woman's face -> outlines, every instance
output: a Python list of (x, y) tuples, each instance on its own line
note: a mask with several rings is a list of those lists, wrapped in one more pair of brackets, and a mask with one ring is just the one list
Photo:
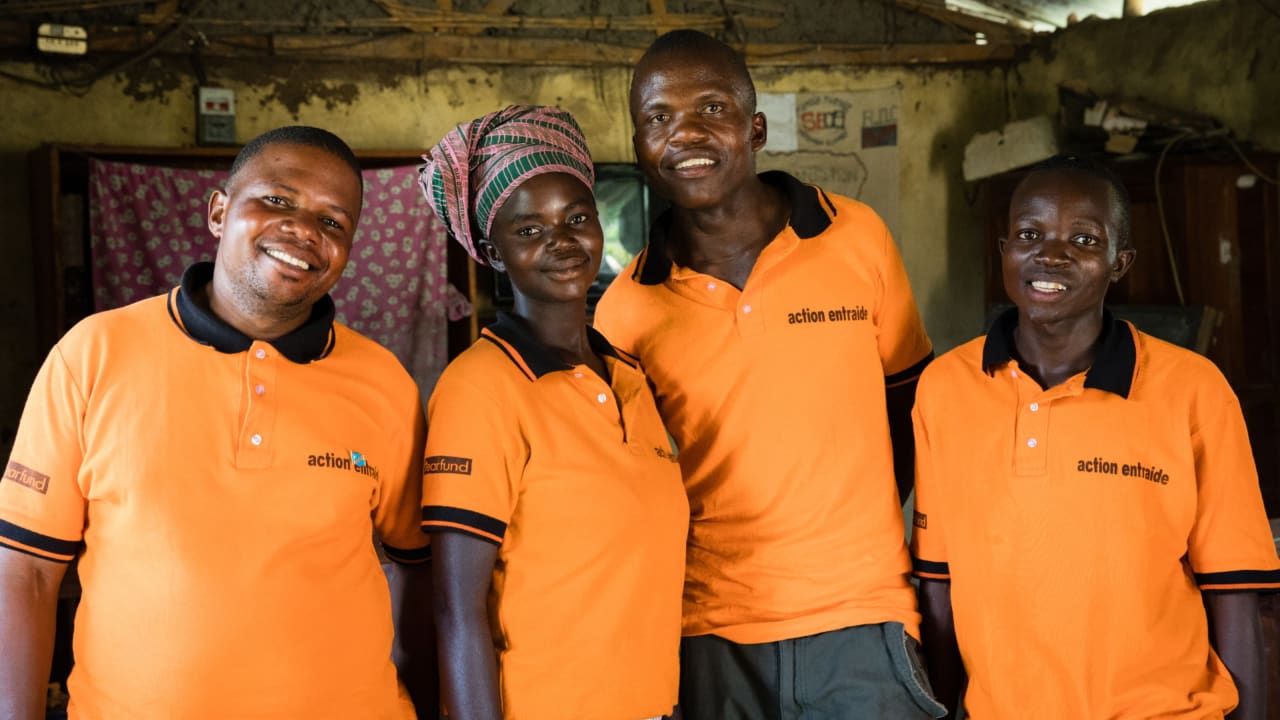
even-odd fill
[(547, 304), (583, 301), (594, 281), (601, 262), (603, 234), (593, 193), (580, 179), (565, 173), (545, 173), (526, 180), (512, 193), (495, 214), (489, 239), (482, 243), (482, 249), (493, 267), (508, 274), (515, 292), (528, 302)]

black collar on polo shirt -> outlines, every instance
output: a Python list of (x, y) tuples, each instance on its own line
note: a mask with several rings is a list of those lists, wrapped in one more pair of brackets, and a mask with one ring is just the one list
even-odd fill
[[(498, 312), (496, 321), (485, 329), (506, 343), (521, 356), (519, 360), (532, 371), (537, 379), (548, 373), (570, 369), (573, 367), (562, 360), (535, 338), (524, 320), (518, 316), (504, 312)], [(587, 325), (588, 341), (592, 351), (599, 355), (614, 357), (625, 363), (606, 338), (592, 327)], [(498, 343), (494, 343), (507, 354), (507, 348)]]
[[(214, 263), (200, 262), (188, 267), (183, 275), (180, 287), (169, 295), (168, 310), (176, 325), (189, 337), (220, 352), (229, 354), (247, 351), (254, 340), (228, 324), (193, 300), (195, 293), (209, 284), (213, 278)], [(283, 336), (267, 341), (292, 362), (302, 364), (322, 359), (332, 351), (334, 343), (333, 323), (336, 309), (332, 300), (327, 294), (313, 306), (310, 317), (302, 326)]]
[[(1125, 398), (1129, 397), (1136, 364), (1136, 347), (1132, 332), (1126, 323), (1115, 318), (1111, 312), (1104, 308), (1098, 351), (1093, 365), (1086, 373), (1084, 387), (1103, 390)], [(1005, 311), (997, 318), (986, 336), (983, 347), (982, 368), (989, 374), (1013, 359), (1014, 333), (1018, 320), (1018, 309), (1014, 307)]]
[[(808, 239), (819, 235), (829, 227), (837, 212), (827, 195), (817, 186), (805, 184), (789, 174), (781, 171), (768, 171), (758, 175), (762, 182), (783, 190), (790, 199), (791, 213), (788, 223), (800, 239)], [(668, 229), (672, 220), (671, 210), (667, 209), (655, 222), (651, 230), (647, 249), (638, 263), (633, 279), (645, 285), (659, 285), (669, 277), (672, 262), (666, 248), (668, 241)]]

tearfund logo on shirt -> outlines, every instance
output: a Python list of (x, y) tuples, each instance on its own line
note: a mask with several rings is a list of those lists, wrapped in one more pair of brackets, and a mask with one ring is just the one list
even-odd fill
[(472, 465), (472, 458), (450, 456), (430, 456), (424, 459), (423, 474), (450, 474), (471, 475)]
[(50, 477), (14, 461), (9, 461), (5, 469), (3, 477), (3, 482), (12, 482), (43, 494), (47, 494)]

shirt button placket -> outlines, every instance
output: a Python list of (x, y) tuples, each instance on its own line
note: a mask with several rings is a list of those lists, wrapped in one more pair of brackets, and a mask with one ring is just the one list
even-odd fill
[(260, 467), (268, 463), (271, 455), (268, 449), (270, 445), (268, 436), (275, 423), (275, 399), (268, 394), (268, 387), (273, 386), (278, 368), (276, 352), (256, 341), (248, 352), (246, 384), (249, 391), (247, 409), (240, 428), (240, 447), (237, 461), (241, 467)]
[(764, 320), (759, 303), (759, 290), (752, 289), (744, 289), (743, 295), (739, 300), (737, 320), (740, 331), (743, 335), (754, 335), (764, 332)]
[(1014, 367), (1010, 371), (1011, 381), (1015, 384), (1018, 397), (1014, 455), (1015, 459), (1015, 470), (1018, 475), (1036, 475), (1044, 473), (1047, 467), (1047, 451), (1048, 405), (1040, 402), (1042, 391), (1035, 382)]

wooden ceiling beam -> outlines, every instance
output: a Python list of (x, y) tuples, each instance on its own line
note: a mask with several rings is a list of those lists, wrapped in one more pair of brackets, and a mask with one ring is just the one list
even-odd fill
[(505, 14), (514, 6), (516, 0), (490, 0), (482, 11), (482, 14), (493, 16), (497, 16)]
[[(481, 14), (486, 16), (495, 17), (504, 15), (511, 9), (516, 0), (490, 0), (482, 10)], [(461, 34), (468, 35), (483, 32), (483, 28), (476, 28), (474, 29), (466, 29), (457, 31)]]
[[(369, 36), (364, 39), (282, 34), (278, 35), (245, 34), (210, 36), (210, 44), (202, 53), (207, 57), (274, 57), (282, 59), (349, 61), (354, 59), (381, 60), (424, 60), (444, 63), (555, 66), (631, 66), (642, 56), (643, 48), (569, 39), (504, 38), (473, 36), (406, 34)], [(743, 49), (750, 66), (901, 65), (1006, 61), (1015, 57), (1018, 46), (994, 43), (986, 45), (967, 44), (871, 45), (749, 44)], [(90, 33), (91, 53), (131, 53), (147, 47), (136, 35)], [(176, 44), (171, 52), (181, 53), (181, 44)]]
[(18, 2), (10, 1), (0, 5), (5, 13), (9, 15), (30, 14), (44, 14), (56, 12), (79, 11), (90, 11), (113, 8), (138, 4), (137, 0), (99, 0), (95, 1), (75, 0), (34, 0), (30, 2)]
[[(356, 18), (319, 24), (308, 24), (302, 21), (286, 20), (240, 20), (224, 18), (187, 18), (188, 27), (203, 29), (237, 29), (281, 32), (290, 30), (318, 32), (337, 31), (380, 31), (408, 29), (418, 32), (437, 32), (487, 28), (535, 30), (603, 30), (650, 32), (667, 25), (706, 30), (723, 28), (724, 16), (701, 14), (672, 14), (663, 19), (648, 15), (622, 16), (550, 17), (519, 15), (491, 16), (473, 13), (445, 13), (432, 12), (389, 18)], [(769, 29), (781, 25), (783, 17), (734, 16), (744, 28)]]
[(970, 32), (981, 33), (987, 38), (988, 42), (996, 43), (1007, 42), (1016, 44), (1028, 41), (1033, 34), (1031, 30), (1010, 24), (995, 21), (942, 7), (918, 0), (895, 0), (895, 5), (902, 9), (929, 17), (944, 23)]
[(778, 0), (724, 0), (723, 5), (731, 9), (744, 9), (759, 12), (784, 13), (788, 8), (788, 3)]
[[(394, 23), (404, 16), (405, 12), (405, 8), (398, 3), (387, 0), (372, 0), (373, 4), (386, 13), (388, 22)], [(441, 12), (447, 14), (452, 12), (452, 5), (451, 0), (437, 0)], [(412, 31), (413, 29), (411, 25), (403, 24), (399, 24), (400, 29)]]
[(886, 46), (876, 45), (750, 44), (743, 49), (748, 65), (755, 66), (893, 65), (964, 63), (976, 63), (1013, 60), (1017, 54), (1018, 46), (1006, 44), (905, 44)]
[(668, 31), (674, 29), (678, 26), (672, 24), (667, 9), (665, 0), (648, 0), (648, 5), (650, 13), (657, 23), (655, 30), (656, 34), (660, 35), (664, 34)]

